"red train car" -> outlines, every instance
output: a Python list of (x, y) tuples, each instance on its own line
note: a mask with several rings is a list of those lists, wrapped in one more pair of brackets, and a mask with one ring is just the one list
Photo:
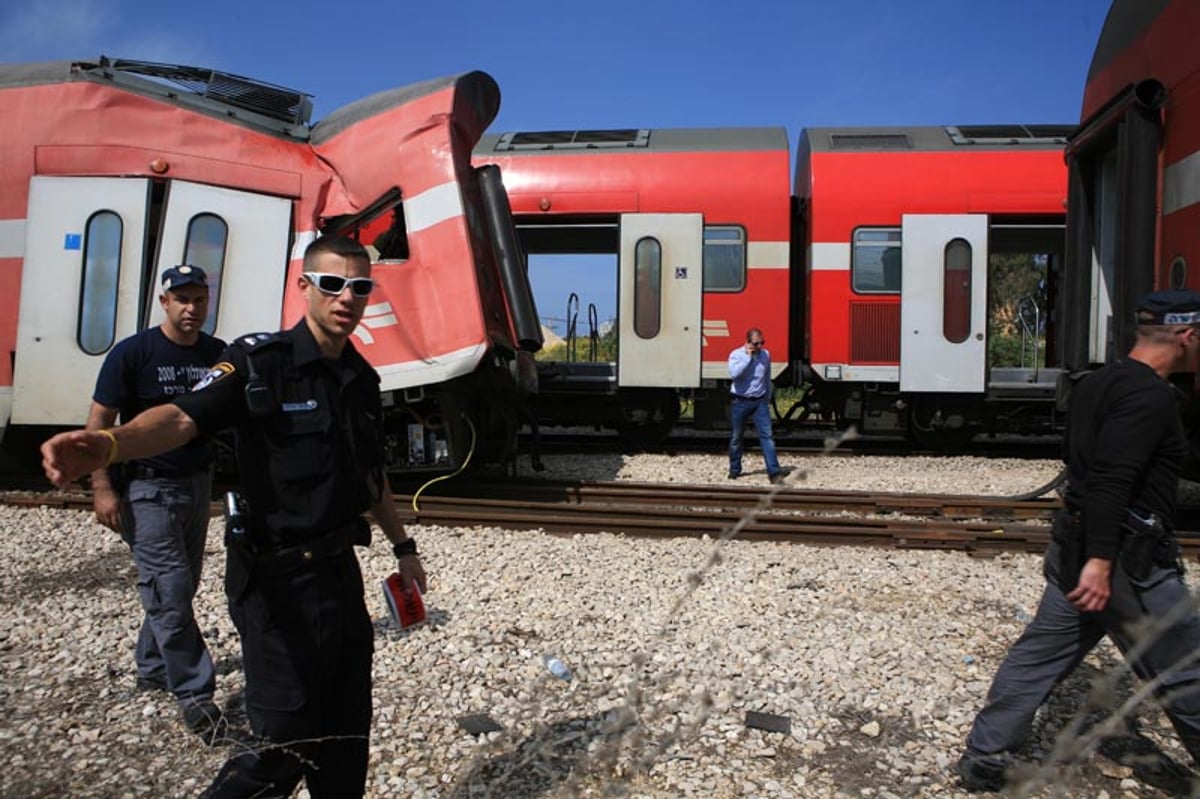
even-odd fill
[[(990, 267), (994, 259), (1023, 260), (1027, 270), (1051, 277), (1060, 263), (1066, 180), (1062, 156), (1067, 126), (944, 128), (809, 129), (800, 136), (793, 191), (787, 134), (779, 128), (570, 131), (485, 135), (474, 153), (477, 163), (499, 164), (526, 254), (607, 252), (617, 260), (618, 344), (616, 363), (542, 363), (540, 405), (543, 422), (606, 423), (645, 438), (661, 434), (676, 420), (680, 393), (691, 398), (698, 427), (724, 417), (728, 390), (727, 357), (751, 325), (764, 329), (779, 383), (807, 386), (801, 409), (827, 423), (879, 432), (910, 432), (932, 446), (958, 445), (980, 430), (1044, 428), (1052, 424), (1055, 378), (1033, 343), (1028, 365), (989, 369)], [(1028, 331), (1035, 342), (1043, 336), (1044, 298)]]
[(498, 251), (509, 218), (497, 177), (470, 167), (470, 150), (499, 107), (499, 90), (490, 76), (477, 72), (386, 91), (340, 109), (310, 125), (311, 104), (305, 94), (215, 70), (103, 58), (98, 60), (0, 66), (0, 115), (7, 121), (0, 156), (0, 417), (6, 446), (34, 443), (51, 427), (83, 423), (97, 370), (109, 348), (120, 338), (160, 321), (155, 284), (164, 267), (183, 262), (201, 265), (213, 278), (208, 329), (225, 338), (292, 324), (303, 312), (295, 284), (305, 246), (316, 236), (334, 233), (359, 236), (377, 246), (376, 289), (355, 342), (381, 375), (389, 412), (392, 468), (446, 468), (467, 456), (470, 419), (486, 443), (494, 431), (485, 409), (490, 396), (520, 393), (514, 376), (522, 347), (536, 349), (538, 341), (521, 342), (518, 321), (533, 300), (503, 270)]
[(1063, 364), (1073, 370), (1086, 370), (1123, 354), (1130, 342), (1136, 299), (1148, 290), (1177, 287), (1200, 288), (1200, 272), (1192, 268), (1200, 262), (1200, 52), (1194, 45), (1200, 30), (1200, 5), (1193, 0), (1115, 0), (1110, 8), (1090, 66), (1078, 130), (1072, 135), (1067, 150), (1070, 173), (1066, 278), (1063, 291), (1064, 316), (1073, 322), (1063, 329)]
[(773, 128), (572, 131), (484, 135), (475, 151), (475, 162), (499, 165), (509, 197), (520, 241), (526, 256), (602, 253), (616, 260), (618, 353), (615, 362), (541, 362), (538, 406), (542, 422), (554, 424), (606, 424), (637, 440), (654, 440), (669, 432), (679, 414), (679, 391), (697, 397), (697, 419), (705, 419), (708, 390), (727, 378), (727, 356), (749, 326), (760, 326), (768, 338), (777, 376), (789, 362), (790, 161), (786, 132)]
[[(795, 183), (803, 256), (795, 268), (803, 272), (804, 349), (800, 369), (813, 389), (807, 398), (813, 411), (867, 432), (907, 432), (924, 446), (946, 448), (963, 444), (979, 431), (1046, 431), (1054, 425), (1055, 360), (1052, 330), (1043, 326), (1062, 259), (1066, 177), (1062, 154), (1068, 125), (999, 125), (889, 128), (810, 128), (800, 135)], [(1021, 358), (1011, 357), (995, 345), (1006, 330), (1021, 341)]]

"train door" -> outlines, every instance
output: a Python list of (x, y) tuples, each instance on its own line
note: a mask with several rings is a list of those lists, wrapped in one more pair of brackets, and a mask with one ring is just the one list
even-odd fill
[(903, 215), (902, 227), (900, 389), (907, 392), (984, 392), (986, 364), (986, 279), (988, 227), (987, 215)]
[[(276, 330), (280, 324), (288, 255), (291, 203), (285, 199), (175, 180), (169, 186), (155, 275), (176, 264), (187, 263), (202, 267), (209, 277), (210, 291), (209, 316), (204, 330), (227, 340), (248, 332)], [(157, 300), (157, 287), (153, 285), (148, 326), (159, 324), (164, 318)]]
[(177, 181), (156, 190), (146, 178), (35, 177), (31, 180), (14, 373), (13, 424), (76, 425), (84, 423), (96, 375), (106, 354), (119, 339), (162, 321), (157, 276), (168, 266), (187, 261), (203, 267), (210, 276), (209, 328), (226, 338), (256, 330), (275, 330), (279, 324), (289, 245), (290, 200)]
[(703, 217), (699, 214), (624, 214), (620, 220), (617, 383), (621, 387), (695, 387), (699, 385), (701, 368), (702, 247)]
[(102, 359), (113, 343), (137, 330), (142, 285), (147, 214), (150, 183), (147, 179), (55, 177), (32, 177), (30, 185), (15, 357), (12, 422), (16, 424), (77, 425), (85, 422), (95, 378)]

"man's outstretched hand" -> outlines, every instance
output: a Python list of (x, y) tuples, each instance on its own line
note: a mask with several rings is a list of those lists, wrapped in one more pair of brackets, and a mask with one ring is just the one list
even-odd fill
[(62, 488), (106, 465), (114, 443), (107, 435), (96, 431), (76, 430), (53, 436), (41, 445), (45, 475), (55, 486)]

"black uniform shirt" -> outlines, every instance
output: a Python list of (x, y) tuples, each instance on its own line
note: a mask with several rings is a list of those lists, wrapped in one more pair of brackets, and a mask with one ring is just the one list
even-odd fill
[[(350, 523), (368, 509), (378, 490), (369, 477), (382, 440), (379, 376), (348, 340), (336, 362), (325, 358), (303, 318), (294, 328), (277, 334), (239, 337), (225, 350), (216, 366), (191, 392), (173, 400), (196, 424), (201, 433), (212, 433), (231, 426), (236, 427), (239, 477), (249, 508), (252, 540), (261, 545), (293, 545)], [(252, 352), (259, 381), (271, 391), (268, 414), (252, 415), (244, 392), (250, 376), (248, 351)]]
[(1178, 480), (1188, 450), (1179, 414), (1178, 391), (1144, 362), (1124, 358), (1085, 378), (1071, 393), (1064, 452), (1068, 470), (1067, 504), (1083, 510), (1087, 557), (1115, 558), (1118, 550), (1121, 525), (1129, 508), (1157, 515), (1169, 526), (1174, 520)]

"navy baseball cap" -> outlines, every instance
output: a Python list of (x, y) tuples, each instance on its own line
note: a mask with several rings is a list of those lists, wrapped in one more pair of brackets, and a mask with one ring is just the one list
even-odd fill
[(1200, 292), (1188, 289), (1172, 289), (1153, 292), (1144, 296), (1139, 300), (1137, 308), (1137, 322), (1141, 324), (1186, 325), (1200, 324)]
[(208, 288), (206, 272), (198, 266), (185, 265), (172, 266), (163, 272), (161, 280), (161, 286), (163, 290), (172, 290), (185, 285), (195, 285)]

